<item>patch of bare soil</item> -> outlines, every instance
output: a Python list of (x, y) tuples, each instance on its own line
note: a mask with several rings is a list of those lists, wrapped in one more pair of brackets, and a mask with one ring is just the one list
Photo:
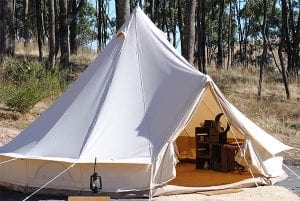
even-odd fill
[(49, 102), (38, 102), (29, 112), (25, 113), (22, 113), (15, 111), (12, 110), (3, 105), (0, 105), (0, 146), (4, 145), (11, 141), (14, 138), (25, 128), (30, 124), (48, 108), (50, 104)]
[(287, 200), (300, 201), (300, 197), (287, 189), (283, 187), (277, 186), (259, 186), (261, 187), (244, 189), (244, 191), (236, 193), (217, 195), (208, 196), (200, 194), (187, 194), (168, 196), (164, 196), (158, 197), (153, 200), (157, 201), (188, 201), (192, 200), (195, 201), (199, 200), (212, 201), (270, 201), (280, 201)]

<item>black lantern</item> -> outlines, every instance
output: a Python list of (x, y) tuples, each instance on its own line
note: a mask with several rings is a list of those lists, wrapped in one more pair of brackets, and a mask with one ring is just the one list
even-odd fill
[(96, 163), (96, 159), (95, 157), (94, 172), (90, 177), (90, 188), (93, 193), (99, 193), (102, 188), (102, 183), (101, 176), (97, 174), (99, 173), (95, 172)]

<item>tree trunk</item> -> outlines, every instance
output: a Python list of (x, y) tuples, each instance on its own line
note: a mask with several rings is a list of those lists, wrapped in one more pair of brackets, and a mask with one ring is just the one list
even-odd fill
[(290, 64), (290, 47), (288, 43), (289, 43), (288, 29), (287, 24), (288, 24), (287, 17), (287, 7), (286, 0), (281, 0), (282, 10), (282, 17), (281, 38), (279, 47), (278, 52), (279, 57), (282, 70), (281, 69), (282, 75), (282, 76), (286, 93), (287, 99), (290, 99), (290, 93), (288, 83), (287, 75), (287, 71), (285, 67), (284, 60), (282, 53), (282, 51), (285, 43), (288, 57), (288, 68)]
[(288, 0), (289, 14), (290, 19), (287, 21), (289, 21), (292, 38), (291, 47), (291, 64), (290, 69), (288, 69), (290, 73), (295, 74), (293, 73), (298, 73), (298, 72), (300, 68), (300, 60), (299, 62), (300, 56), (299, 52), (300, 48), (300, 13), (300, 8), (299, 6), (298, 17), (298, 21), (297, 25), (295, 25), (293, 9), (292, 6), (293, 6), (291, 0)]
[[(47, 32), (48, 28), (48, 24), (49, 20), (47, 22), (48, 17), (47, 13), (49, 11), (48, 7), (50, 6), (45, 2), (49, 0), (44, 0), (42, 1), (43, 3), (42, 17), (42, 21), (43, 25), (42, 24), (43, 30), (43, 34), (42, 41), (43, 39), (43, 44), (46, 45), (45, 41), (45, 37), (49, 39), (48, 30)], [(48, 11), (47, 10), (48, 8)]]
[(279, 58), (281, 67), (281, 71), (284, 85), (287, 98), (288, 99), (290, 99), (290, 94), (289, 85), (287, 77), (287, 71), (285, 66), (283, 57), (282, 53), (283, 45), (283, 39), (280, 43), (278, 51)]
[(52, 70), (55, 66), (55, 47), (56, 49), (55, 41), (56, 43), (55, 36), (55, 30), (56, 26), (55, 19), (55, 6), (54, 1), (56, 0), (48, 0), (49, 17), (49, 22), (48, 26), (49, 28), (48, 33), (49, 31), (49, 59), (50, 67)]
[(55, 58), (57, 57), (60, 47), (60, 29), (59, 24), (60, 20), (59, 20), (60, 18), (58, 6), (57, 0), (54, 0), (54, 4), (55, 20)]
[(284, 41), (285, 47), (285, 51), (286, 49), (288, 59), (287, 66), (287, 71), (290, 72), (292, 68), (292, 55), (291, 44), (289, 35), (288, 22), (288, 13), (287, 4), (286, 0), (282, 0), (281, 3), (282, 1), (282, 37)]
[(263, 77), (264, 69), (266, 60), (267, 48), (266, 31), (267, 33), (267, 3), (266, 1), (268, 0), (263, 0), (263, 23), (262, 27), (263, 45), (263, 50), (260, 63), (260, 69), (259, 80), (258, 95), (260, 100), (262, 96), (262, 91)]
[(218, 27), (218, 44), (217, 61), (217, 68), (222, 68), (223, 66), (223, 44), (222, 46), (223, 40), (223, 36), (222, 32), (223, 26), (223, 20), (224, 8), (224, 4), (225, 4), (224, 0), (220, 0), (219, 8), (219, 12)]
[(197, 59), (198, 69), (200, 72), (204, 72), (203, 71), (201, 63), (201, 20), (200, 9), (201, 11), (200, 4), (201, 6), (200, 1), (200, 0), (197, 1), (196, 16), (196, 20), (197, 24), (196, 27), (197, 27), (196, 31), (197, 35), (196, 33), (197, 49)]
[(178, 0), (177, 4), (178, 10), (177, 14), (178, 26), (180, 38), (181, 46), (181, 52), (183, 52), (183, 22), (182, 11), (182, 7), (183, 5), (182, 0)]
[(294, 42), (294, 48), (295, 62), (294, 60), (296, 69), (297, 73), (297, 76), (300, 69), (300, 7), (299, 5), (298, 16), (298, 20), (297, 24), (295, 37)]
[(101, 51), (103, 47), (103, 30), (102, 32), (103, 26), (103, 10), (104, 10), (103, 8), (104, 4), (103, 0), (97, 0), (98, 7), (97, 12), (97, 31), (98, 47), (98, 51)]
[(116, 29), (119, 30), (123, 24), (124, 24), (126, 20), (130, 15), (130, 4), (129, 0), (115, 0), (116, 8)]
[[(243, 33), (241, 25), (240, 9), (240, 1), (238, 0), (235, 0), (236, 14), (237, 15), (238, 29), (239, 35), (238, 33), (239, 45), (239, 60), (242, 64), (244, 62), (244, 58), (242, 48), (243, 37)], [(238, 1), (238, 3), (236, 2)]]
[(228, 51), (227, 56), (227, 69), (228, 69), (230, 65), (231, 51), (231, 36), (232, 32), (231, 34), (232, 28), (231, 29), (232, 24), (231, 26), (232, 14), (232, 7), (231, 0), (229, 0), (229, 18), (228, 31), (227, 46)]
[[(70, 26), (70, 53), (73, 54), (77, 54), (78, 47), (76, 38), (77, 34), (76, 35), (77, 31), (77, 18), (75, 17), (71, 19)], [(76, 5), (76, 0), (72, 0), (70, 1), (71, 5), (71, 9), (72, 11), (70, 12), (76, 12), (77, 4)]]
[[(153, 15), (154, 21), (158, 26), (159, 28), (160, 26), (160, 20), (161, 22), (160, 18), (159, 13), (160, 15), (160, 0), (153, 0), (154, 5), (153, 8), (154, 17)], [(181, 0), (177, 0), (179, 1)]]
[(206, 65), (206, 53), (205, 49), (206, 45), (206, 0), (202, 0), (201, 3), (201, 62), (204, 75), (205, 74), (207, 74)]
[(14, 56), (15, 42), (15, 27), (14, 21), (15, 17), (14, 10), (15, 3), (14, 5), (14, 0), (1, 0), (0, 3), (0, 61), (2, 61), (4, 56)]
[(190, 12), (185, 12), (184, 27), (183, 49), (182, 55), (184, 56), (189, 63), (193, 65), (194, 57), (195, 36), (195, 14), (196, 0), (187, 0), (185, 10)]
[(198, 4), (197, 19), (198, 25), (197, 25), (199, 29), (198, 30), (198, 68), (201, 72), (206, 74), (206, 59), (205, 52), (206, 36), (205, 31), (206, 33), (206, 28), (205, 19), (206, 13), (205, 4), (206, 4), (205, 0), (198, 0)]
[(68, 0), (61, 0), (59, 1), (60, 13), (60, 25), (60, 47), (61, 53), (60, 62), (64, 67), (68, 66), (69, 62), (69, 34), (68, 15)]
[(42, 13), (41, 6), (41, 1), (39, 0), (35, 0), (36, 8), (36, 20), (37, 24), (38, 38), (39, 57), (39, 61), (42, 61), (43, 59), (42, 40), (43, 31), (42, 28), (43, 28), (42, 25), (43, 25), (42, 20), (42, 16), (41, 11)]
[(67, 21), (70, 31), (70, 52), (72, 54), (77, 54), (78, 49), (77, 32), (78, 27), (77, 22), (77, 16), (80, 10), (83, 6), (85, 4), (85, 0), (80, 0), (78, 7), (77, 5), (77, 1), (75, 0), (69, 0), (68, 13), (68, 18), (67, 16), (68, 21)]
[(248, 52), (247, 49), (248, 45), (248, 41), (249, 27), (250, 27), (249, 24), (249, 19), (250, 21), (249, 17), (248, 20), (246, 17), (244, 25), (244, 42), (243, 40), (244, 44), (243, 42), (244, 46), (243, 50), (244, 60), (244, 65), (247, 69), (248, 67), (248, 61), (249, 63), (248, 54), (247, 56)]
[[(176, 17), (174, 13), (172, 13), (172, 34), (173, 41), (173, 45), (176, 49), (177, 44), (176, 46), (176, 31), (177, 33), (176, 28), (177, 26)], [(176, 2), (173, 2), (172, 5), (172, 7), (170, 5), (170, 9), (169, 7), (170, 11), (169, 11), (171, 14), (171, 10), (173, 8), (174, 9), (176, 10), (177, 9), (177, 5)]]
[(24, 40), (24, 47), (27, 48), (30, 42), (29, 29), (29, 25), (28, 27), (29, 23), (28, 14), (29, 0), (25, 0), (24, 3), (24, 36), (23, 34)]
[(169, 35), (168, 27), (167, 22), (167, 16), (168, 14), (166, 8), (166, 0), (163, 0), (162, 7), (162, 29), (161, 29), (162, 31), (167, 33), (167, 37), (169, 41), (170, 40)]
[(149, 2), (150, 10), (149, 8), (150, 18), (154, 23), (154, 1), (156, 0), (148, 0)]
[[(231, 60), (230, 58), (231, 62), (231, 67), (234, 67), (235, 63), (234, 61), (235, 51), (235, 37), (232, 37), (231, 40)], [(231, 29), (231, 34), (232, 36), (235, 32), (235, 28), (232, 24)], [(235, 10), (236, 9), (232, 8), (232, 16), (234, 20), (235, 18)]]
[(98, 46), (98, 51), (101, 51), (106, 45), (107, 40), (108, 36), (108, 32), (107, 32), (109, 20), (107, 14), (108, 1), (106, 0), (98, 0), (98, 4), (97, 19), (97, 28), (98, 34), (97, 32)]

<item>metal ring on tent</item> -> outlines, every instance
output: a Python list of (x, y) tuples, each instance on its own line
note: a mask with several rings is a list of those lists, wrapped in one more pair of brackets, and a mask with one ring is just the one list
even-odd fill
[(120, 32), (118, 32), (116, 38), (119, 39), (123, 39), (123, 41), (126, 37), (126, 33), (122, 31)]

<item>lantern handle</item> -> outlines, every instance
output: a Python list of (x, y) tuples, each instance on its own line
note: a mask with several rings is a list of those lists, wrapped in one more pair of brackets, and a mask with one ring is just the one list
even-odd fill
[(97, 158), (95, 157), (94, 170), (94, 174), (95, 172), (95, 170)]

